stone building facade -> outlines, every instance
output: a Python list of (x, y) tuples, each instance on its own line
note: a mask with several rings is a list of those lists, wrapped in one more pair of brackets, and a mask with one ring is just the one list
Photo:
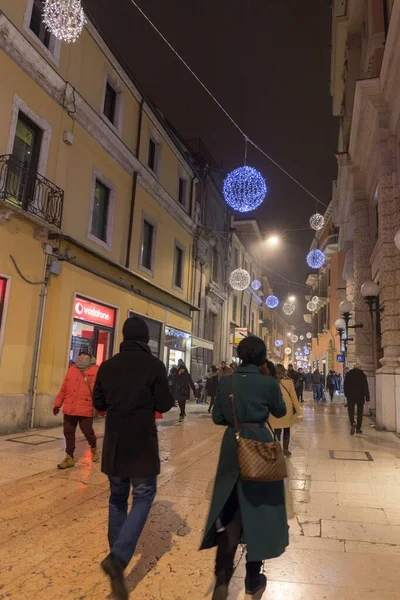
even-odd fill
[[(338, 164), (338, 178), (334, 188), (334, 220), (340, 231), (339, 244), (346, 254), (344, 272), (347, 296), (354, 304), (352, 323), (362, 324), (364, 328), (354, 330), (354, 345), (349, 345), (348, 364), (360, 363), (368, 376), (379, 427), (400, 432), (400, 252), (393, 241), (400, 228), (399, 172), (400, 158), (400, 89), (398, 82), (400, 67), (400, 0), (386, 2), (371, 0), (364, 2), (350, 0), (346, 3), (333, 2), (332, 91), (334, 102), (334, 113), (340, 117)], [(371, 312), (361, 293), (361, 285), (371, 280), (379, 285), (379, 309)]]

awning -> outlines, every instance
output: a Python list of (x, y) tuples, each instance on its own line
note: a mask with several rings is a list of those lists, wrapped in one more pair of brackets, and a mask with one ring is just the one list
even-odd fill
[(191, 348), (193, 349), (197, 347), (204, 348), (212, 351), (213, 349), (213, 342), (207, 340), (201, 339), (203, 338), (192, 337), (192, 343)]

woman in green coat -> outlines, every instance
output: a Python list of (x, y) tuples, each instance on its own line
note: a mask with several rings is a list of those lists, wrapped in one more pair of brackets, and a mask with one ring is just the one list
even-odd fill
[(228, 586), (234, 570), (234, 557), (239, 543), (247, 544), (247, 556), (245, 588), (248, 595), (262, 594), (266, 586), (266, 578), (261, 573), (262, 561), (281, 556), (288, 544), (288, 528), (285, 501), (284, 482), (259, 483), (240, 480), (237, 448), (230, 395), (233, 391), (237, 416), (241, 436), (265, 442), (272, 442), (272, 434), (265, 424), (271, 414), (279, 419), (287, 413), (277, 380), (261, 374), (259, 367), (266, 361), (266, 347), (261, 339), (254, 337), (244, 338), (238, 347), (238, 356), (243, 362), (234, 375), (221, 378), (213, 410), (213, 419), (215, 424), (227, 427), (223, 438), (211, 505), (201, 550), (217, 546), (215, 570), (216, 584), (212, 600), (225, 600), (228, 596)]

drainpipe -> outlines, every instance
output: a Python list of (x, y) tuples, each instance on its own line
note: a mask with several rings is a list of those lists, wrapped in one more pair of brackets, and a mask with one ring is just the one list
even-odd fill
[[(133, 175), (132, 188), (130, 211), (127, 246), (125, 266), (126, 268), (130, 268), (130, 256), (132, 240), (133, 228), (133, 223), (135, 204), (138, 174), (136, 170)], [(141, 143), (141, 139), (142, 121), (143, 114), (144, 96), (142, 98), (139, 109), (138, 125), (137, 132), (137, 138), (135, 154), (136, 158), (139, 160), (140, 147)]]
[(39, 362), (42, 342), (44, 319), (46, 305), (48, 290), (48, 282), (50, 274), (48, 269), (49, 265), (49, 255), (46, 253), (45, 260), (43, 278), (43, 282), (41, 288), (37, 322), (34, 346), (29, 391), (29, 402), (30, 418), (29, 427), (32, 428), (34, 427), (37, 399), (37, 386), (39, 367)]
[(389, 18), (388, 9), (387, 0), (383, 0), (383, 13), (384, 23), (385, 41), (386, 41), (388, 33), (389, 25)]

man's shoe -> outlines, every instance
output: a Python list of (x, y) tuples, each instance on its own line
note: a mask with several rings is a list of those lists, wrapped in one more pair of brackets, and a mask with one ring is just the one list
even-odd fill
[(255, 577), (250, 578), (246, 575), (245, 584), (245, 591), (246, 595), (262, 599), (261, 598), (267, 586), (267, 577), (263, 574), (259, 574)]
[(124, 570), (116, 558), (110, 554), (101, 562), (101, 567), (110, 580), (112, 592), (117, 600), (129, 600), (129, 595), (127, 589), (125, 585), (124, 576)]
[(179, 417), (179, 423), (183, 422), (184, 418), (181, 414)]
[(363, 431), (361, 429), (357, 429), (356, 432), (358, 434), (363, 434)]
[(97, 448), (98, 447), (93, 447), (95, 448), (91, 448), (92, 460), (92, 462), (98, 462), (100, 458)]
[(75, 462), (73, 456), (67, 454), (64, 460), (59, 464), (57, 466), (58, 469), (63, 470), (74, 467), (75, 466)]
[(356, 429), (355, 425), (352, 425), (350, 431), (350, 433), (353, 437), (356, 431)]
[(217, 579), (212, 598), (212, 600), (227, 600), (228, 596), (228, 593), (229, 583), (224, 582), (220, 581), (219, 583), (218, 579)]
[(284, 440), (283, 443), (283, 448), (284, 456), (289, 457), (293, 454), (289, 451), (289, 440)]

